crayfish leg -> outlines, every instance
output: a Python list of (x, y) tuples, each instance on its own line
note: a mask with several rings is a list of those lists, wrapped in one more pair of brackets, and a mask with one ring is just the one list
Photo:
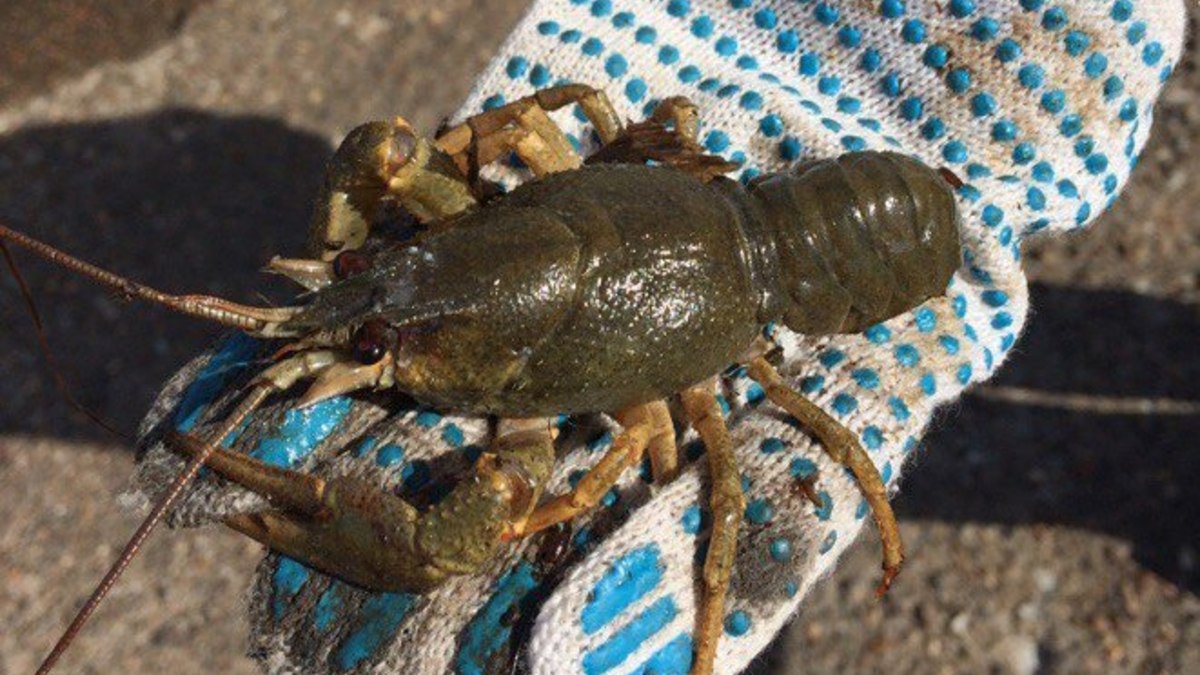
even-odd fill
[(686, 390), (680, 395), (690, 422), (705, 444), (710, 483), (710, 505), (713, 523), (703, 570), (703, 590), (697, 622), (695, 658), (691, 671), (691, 675), (712, 675), (718, 643), (723, 630), (724, 609), (736, 555), (738, 530), (746, 506), (732, 441), (718, 402), (709, 383)]
[(883, 596), (900, 570), (904, 558), (903, 545), (895, 516), (887, 497), (886, 487), (878, 470), (852, 432), (818, 406), (791, 388), (784, 382), (776, 369), (765, 358), (757, 357), (748, 363), (748, 375), (763, 387), (768, 399), (794, 417), (814, 434), (827, 454), (835, 461), (849, 468), (856, 480), (870, 508), (882, 541), (883, 555), (883, 577), (876, 590), (877, 596)]
[(674, 428), (666, 402), (659, 400), (625, 409), (614, 416), (624, 427), (603, 456), (579, 481), (572, 490), (556, 497), (535, 509), (513, 536), (526, 536), (568, 521), (596, 506), (626, 470), (638, 464), (649, 447), (655, 447), (654, 452), (659, 455), (659, 464), (671, 467), (677, 465)]
[(434, 145), (452, 157), (462, 172), (470, 177), (480, 168), (514, 151), (536, 176), (579, 168), (582, 160), (560, 127), (546, 114), (571, 104), (578, 104), (595, 129), (603, 144), (609, 142), (620, 134), (622, 127), (619, 116), (604, 92), (582, 84), (567, 84), (541, 90), (500, 107), (473, 116), (438, 135)]

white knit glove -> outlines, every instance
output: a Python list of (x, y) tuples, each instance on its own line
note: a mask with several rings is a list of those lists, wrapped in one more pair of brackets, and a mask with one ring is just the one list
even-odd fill
[[(1115, 199), (1148, 135), (1155, 97), (1180, 55), (1185, 14), (1180, 0), (977, 0), (838, 2), (803, 0), (538, 0), (479, 80), (458, 118), (558, 82), (583, 82), (605, 89), (624, 116), (637, 121), (662, 97), (684, 94), (700, 105), (703, 141), (709, 150), (741, 163), (740, 177), (781, 170), (797, 160), (834, 156), (847, 150), (896, 149), (952, 170), (968, 183), (959, 190), (967, 262), (944, 296), (861, 334), (811, 339), (779, 328), (785, 377), (857, 434), (892, 487), (936, 406), (992, 375), (1017, 339), (1027, 311), (1027, 282), (1018, 258), (1022, 238), (1039, 230), (1065, 231), (1085, 226)], [(565, 568), (536, 558), (540, 537), (522, 544), (481, 575), (454, 579), (428, 596), (364, 593), (272, 555), (263, 563), (253, 603), (254, 649), (274, 671), (399, 673), (500, 672), (513, 654), (534, 674), (686, 673), (690, 665), (707, 505), (704, 462), (695, 462), (672, 484), (654, 487), (632, 470), (593, 518), (577, 523)], [(738, 673), (766, 646), (859, 532), (868, 511), (856, 484), (768, 402), (755, 384), (735, 374), (725, 384), (748, 504), (717, 662), (718, 673)], [(300, 468), (374, 476), (409, 495), (430, 484), (435, 492), (463, 473), (489, 434), (485, 420), (423, 410), (389, 410), (335, 398), (304, 413), (289, 412), (254, 452)], [(564, 427), (568, 450), (549, 488), (557, 494), (599, 458), (613, 431), (604, 420)], [(208, 377), (190, 387), (172, 420), (186, 426), (219, 390), (226, 367), (254, 352), (236, 339), (207, 368)], [(179, 518), (188, 522), (237, 508), (216, 499), (195, 494)], [(818, 509), (794, 490), (796, 480), (815, 473), (825, 506)], [(567, 111), (555, 116), (576, 139), (590, 138), (582, 117)], [(499, 174), (511, 183), (521, 175), (509, 169)], [(174, 405), (181, 383), (163, 399)]]

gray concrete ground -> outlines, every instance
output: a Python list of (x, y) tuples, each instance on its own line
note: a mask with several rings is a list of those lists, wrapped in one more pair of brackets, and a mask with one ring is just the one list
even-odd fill
[[(1110, 410), (1067, 394), (1200, 401), (1200, 223), (1193, 202), (1200, 191), (1200, 75), (1190, 57), (1164, 97), (1152, 144), (1120, 204), (1084, 235), (1040, 242), (1029, 250), (1036, 315), (1001, 377), (942, 413), (897, 503), (911, 558), (899, 585), (882, 604), (869, 598), (878, 560), (874, 545), (858, 545), (760, 665), (758, 673), (1183, 673), (1200, 663), (1200, 574), (1197, 570), (1200, 415), (1163, 404), (1135, 414)], [(251, 301), (264, 284), (254, 269), (272, 253), (297, 251), (313, 190), (331, 143), (356, 122), (400, 112), (429, 129), (465, 94), (472, 78), (517, 18), (525, 2), (339, 0), (274, 3), (193, 0), (158, 3), (11, 0), (0, 5), (0, 219), (151, 284), (173, 289), (202, 289)], [(62, 403), (43, 364), (11, 280), (0, 274), (0, 379), (7, 387), (0, 425), (0, 673), (29, 673), (136, 523), (114, 503), (133, 461), (128, 442), (106, 436)], [(64, 672), (248, 673), (241, 603), (258, 547), (222, 530), (157, 535), (64, 663)], [(122, 306), (83, 283), (31, 262), (22, 267), (38, 293), (49, 336), (80, 400), (130, 430), (165, 376), (212, 339), (212, 329), (150, 309)]]

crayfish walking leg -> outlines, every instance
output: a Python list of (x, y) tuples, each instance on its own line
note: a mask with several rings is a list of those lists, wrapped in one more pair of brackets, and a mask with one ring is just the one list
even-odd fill
[(799, 420), (802, 425), (814, 433), (825, 451), (832, 459), (850, 469), (870, 507), (882, 541), (883, 549), (883, 577), (876, 590), (877, 595), (884, 594), (899, 571), (903, 561), (903, 547), (894, 513), (887, 498), (886, 488), (880, 474), (853, 433), (830, 416), (821, 408), (787, 386), (773, 366), (764, 357), (757, 357), (748, 364), (748, 374), (763, 387), (768, 399)]

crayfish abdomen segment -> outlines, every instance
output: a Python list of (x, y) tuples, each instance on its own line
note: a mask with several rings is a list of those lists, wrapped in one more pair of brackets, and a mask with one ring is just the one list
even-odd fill
[(952, 187), (937, 171), (903, 155), (886, 152), (859, 152), (797, 166), (789, 171), (766, 176), (750, 185), (751, 196), (759, 203), (778, 250), (783, 294), (785, 298), (784, 323), (797, 332), (812, 334), (855, 332), (903, 312), (944, 291), (950, 278), (962, 263), (958, 216)]

